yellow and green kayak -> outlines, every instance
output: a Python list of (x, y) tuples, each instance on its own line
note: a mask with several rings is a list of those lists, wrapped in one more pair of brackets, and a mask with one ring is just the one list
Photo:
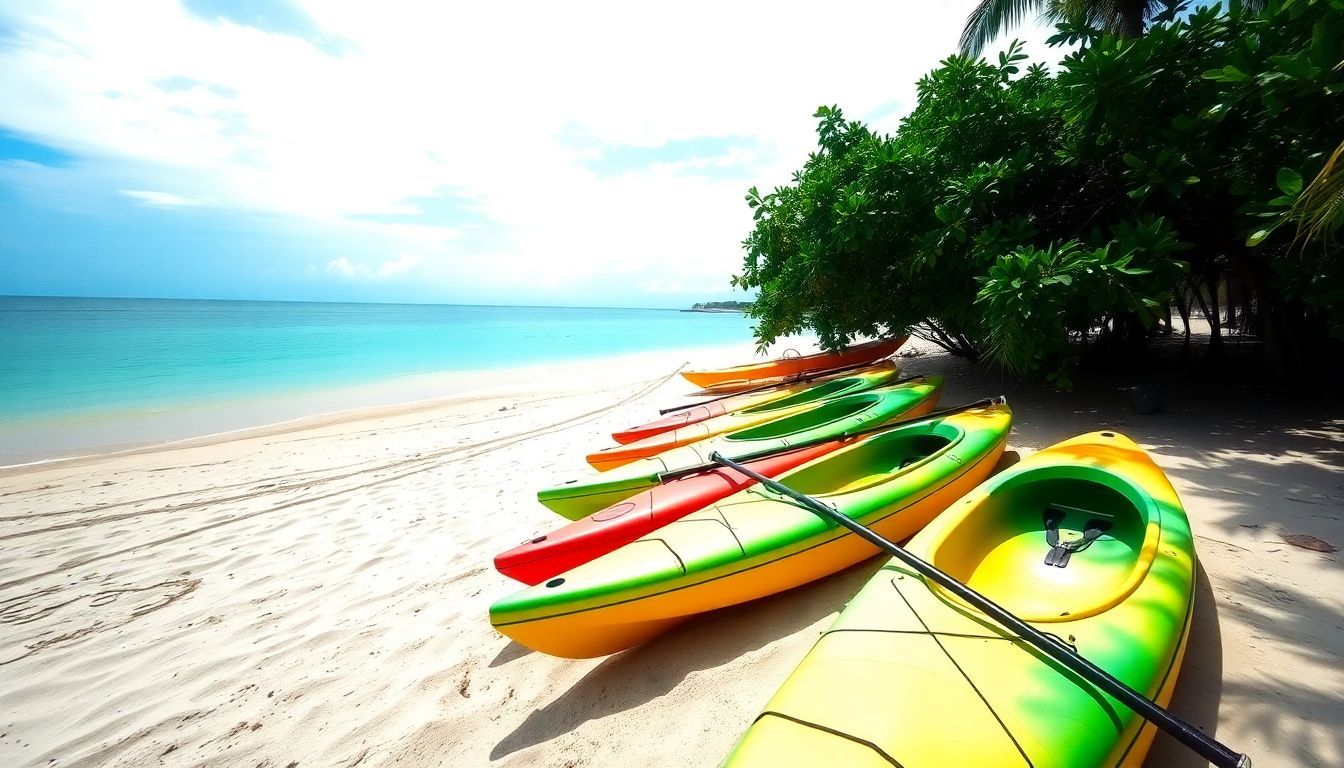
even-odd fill
[(718, 435), (735, 432), (792, 415), (815, 409), (834, 399), (847, 395), (871, 390), (895, 382), (899, 377), (895, 367), (881, 367), (873, 370), (858, 372), (810, 387), (777, 400), (717, 416), (670, 430), (635, 441), (599, 450), (587, 455), (586, 461), (598, 471), (605, 471), (685, 445)]
[[(623, 445), (730, 413), (751, 409), (803, 395), (809, 400), (837, 397), (854, 391), (848, 383), (837, 386), (836, 381), (868, 373), (897, 373), (900, 366), (893, 360), (883, 360), (864, 367), (828, 374), (822, 373), (814, 374), (815, 378), (789, 383), (782, 383), (759, 392), (748, 392), (738, 395), (722, 396), (677, 410), (661, 418), (611, 433), (615, 442)], [(784, 405), (798, 404), (798, 399)]]
[(673, 448), (654, 456), (636, 460), (589, 479), (576, 480), (538, 492), (539, 502), (569, 520), (578, 520), (659, 484), (661, 474), (704, 464), (715, 449), (732, 458), (771, 451), (781, 451), (800, 443), (841, 438), (846, 432), (874, 426), (893, 419), (916, 416), (933, 410), (941, 391), (942, 376), (930, 377), (833, 399), (816, 408), (758, 425)]
[[(872, 546), (835, 524), (821, 519), (792, 501), (755, 485), (719, 502), (689, 514), (611, 552), (494, 603), (490, 611), (491, 623), (502, 633), (533, 650), (577, 659), (614, 653), (645, 641), (686, 617), (787, 590), (840, 570), (875, 554)], [(1001, 404), (952, 413), (873, 434), (783, 474), (780, 481), (816, 497), (891, 538), (907, 538), (990, 474), (1001, 455), (1011, 424), (1011, 410)]]
[[(966, 604), (893, 559), (859, 592), (766, 706), (725, 762), (732, 767), (828, 765), (922, 768), (937, 766), (1026, 766), (1064, 768), (1140, 765), (1152, 741), (1155, 727)], [(1188, 520), (1174, 489), (1154, 462), (1132, 441), (1113, 432), (1096, 432), (1065, 441), (1031, 456), (980, 486), (919, 533), (905, 548), (1045, 632), (1072, 646), (1079, 654), (1162, 706), (1169, 702), (1181, 663), (1192, 615), (1195, 554)]]

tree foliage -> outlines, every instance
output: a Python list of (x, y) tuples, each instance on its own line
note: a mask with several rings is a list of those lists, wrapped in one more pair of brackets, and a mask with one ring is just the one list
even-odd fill
[(914, 332), (959, 353), (1065, 383), (1084, 346), (1140, 350), (1169, 301), (1191, 297), (1216, 306), (1218, 280), (1234, 279), (1247, 290), (1268, 355), (1281, 365), (1306, 365), (1304, 344), (1344, 335), (1344, 274), (1333, 229), (1316, 226), (1306, 238), (1290, 222), (1302, 218), (1303, 179), (1337, 178), (1339, 158), (1330, 154), (1344, 134), (1344, 0), (1272, 1), (1254, 15), (1239, 6), (1172, 11), (1139, 38), (1123, 38), (1080, 22), (1061, 23), (1053, 43), (1083, 43), (1051, 72), (1027, 61), (1016, 42), (993, 61), (954, 55), (918, 82), (918, 103), (893, 135), (879, 135), (830, 106), (817, 110), (819, 146), (788, 185), (763, 194), (753, 187), (746, 197), (755, 217), (738, 286), (760, 290), (753, 310), (760, 342), (809, 329), (833, 348), (853, 337)]

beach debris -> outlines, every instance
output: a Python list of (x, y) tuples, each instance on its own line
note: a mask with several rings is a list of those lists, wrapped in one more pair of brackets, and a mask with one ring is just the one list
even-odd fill
[(1286, 543), (1296, 547), (1313, 551), (1324, 553), (1333, 553), (1338, 551), (1336, 547), (1325, 541), (1312, 535), (1280, 533), (1280, 539)]

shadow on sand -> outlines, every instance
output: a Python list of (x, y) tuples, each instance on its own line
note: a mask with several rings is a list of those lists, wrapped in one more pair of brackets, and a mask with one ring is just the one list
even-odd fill
[(514, 641), (510, 640), (500, 651), (493, 660), (489, 663), (488, 667), (493, 668), (501, 666), (528, 655), (534, 651)]
[(530, 715), (494, 747), (489, 758), (495, 760), (563, 735), (587, 721), (632, 709), (671, 691), (691, 672), (718, 667), (838, 612), (889, 557), (875, 557), (829, 577), (798, 588), (752, 602), (693, 617), (662, 636), (640, 646), (607, 658), (558, 698)]

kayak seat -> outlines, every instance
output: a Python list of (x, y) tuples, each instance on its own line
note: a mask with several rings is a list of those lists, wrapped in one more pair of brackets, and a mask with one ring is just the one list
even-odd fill
[[(1051, 548), (1043, 561), (1047, 565), (1063, 568), (1067, 566), (1072, 554), (1086, 550), (1112, 526), (1110, 515), (1051, 504), (1043, 512), (1046, 544)], [(1067, 541), (1061, 541), (1059, 533), (1060, 522), (1071, 512), (1079, 512), (1087, 514), (1088, 518), (1081, 536)]]
[[(1099, 468), (1080, 466), (1047, 466), (1020, 473), (990, 496), (977, 499), (962, 513), (966, 518), (929, 547), (931, 563), (1026, 620), (1041, 622), (1069, 621), (1108, 609), (1122, 601), (1141, 579), (1156, 552), (1157, 507), (1126, 491), (1124, 484)], [(1043, 515), (1047, 512), (1045, 538), (1052, 556), (1042, 552)], [(1056, 549), (1049, 528), (1055, 528)]]

